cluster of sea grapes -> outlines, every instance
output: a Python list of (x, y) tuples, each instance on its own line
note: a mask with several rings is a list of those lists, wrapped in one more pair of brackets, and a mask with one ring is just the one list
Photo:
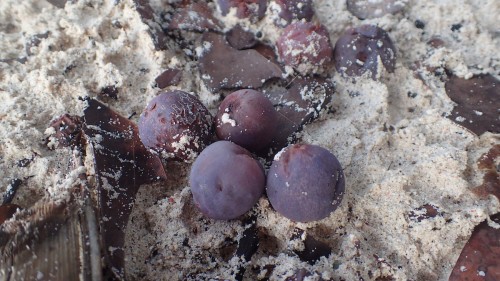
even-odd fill
[[(146, 108), (139, 122), (139, 135), (145, 145), (172, 158), (187, 159), (196, 152), (202, 151), (196, 158), (192, 166), (189, 180), (195, 204), (206, 216), (216, 219), (232, 219), (242, 215), (252, 208), (267, 188), (267, 195), (273, 207), (284, 216), (296, 221), (303, 222), (322, 219), (334, 211), (340, 202), (344, 191), (344, 176), (339, 161), (328, 150), (314, 145), (302, 144), (291, 145), (276, 155), (266, 176), (262, 164), (251, 155), (265, 148), (270, 144), (277, 122), (277, 113), (268, 98), (258, 91), (247, 89), (232, 92), (224, 99), (213, 122), (209, 112), (194, 96), (181, 91), (165, 92), (153, 99)], [(213, 126), (219, 140), (204, 148), (212, 139), (211, 133)]]
[[(139, 133), (144, 145), (171, 159), (194, 161), (190, 173), (189, 180), (195, 204), (206, 216), (216, 219), (235, 219), (250, 210), (265, 192), (274, 210), (295, 221), (306, 222), (324, 218), (336, 209), (342, 198), (345, 186), (344, 175), (340, 164), (334, 155), (324, 148), (307, 144), (296, 144), (286, 147), (276, 155), (267, 172), (253, 155), (268, 148), (277, 129), (278, 119), (277, 112), (268, 98), (258, 90), (242, 89), (229, 94), (221, 103), (214, 119), (203, 104), (192, 95), (181, 91), (164, 92), (150, 101), (139, 121)], [(275, 24), (284, 28), (276, 43), (276, 52), (281, 63), (303, 75), (311, 75), (318, 69), (327, 69), (332, 62), (339, 73), (344, 76), (358, 76), (367, 75), (377, 80), (381, 66), (393, 73), (395, 66), (395, 48), (386, 31), (376, 26), (366, 25), (351, 28), (338, 38), (333, 47), (327, 29), (322, 25), (311, 22), (314, 16), (312, 1), (288, 1), (275, 1), (279, 8), (279, 19)], [(218, 0), (217, 5), (223, 16), (235, 9), (237, 17), (258, 21), (263, 17), (267, 7), (267, 1), (238, 1)], [(353, 13), (358, 12), (352, 7)]]

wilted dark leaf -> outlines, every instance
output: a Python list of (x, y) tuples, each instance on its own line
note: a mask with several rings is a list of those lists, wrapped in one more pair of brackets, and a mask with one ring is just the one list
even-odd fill
[(228, 43), (234, 48), (239, 50), (248, 49), (254, 47), (257, 43), (257, 41), (254, 34), (250, 31), (244, 30), (240, 25), (236, 25), (226, 33), (226, 38)]
[[(331, 248), (326, 244), (318, 240), (311, 236), (312, 235), (307, 234), (303, 241), (304, 249), (296, 252), (300, 259), (309, 263), (313, 264), (318, 261), (322, 257), (328, 257), (332, 252)], [(302, 235), (304, 234), (304, 231), (300, 229), (296, 229), (291, 239), (294, 240), (298, 239), (302, 239)]]
[(213, 16), (213, 12), (209, 6), (204, 2), (196, 2), (184, 7), (179, 8), (174, 14), (168, 28), (172, 30), (176, 29), (201, 32), (210, 31), (217, 31), (221, 30), (221, 25), (219, 21)]
[(142, 20), (145, 24), (149, 26), (149, 33), (153, 41), (156, 50), (163, 50), (167, 48), (167, 37), (161, 27), (159, 21), (155, 19), (155, 15), (149, 3), (149, 0), (134, 0), (136, 10), (140, 15)]
[(480, 135), (487, 131), (500, 134), (500, 81), (490, 75), (480, 75), (469, 79), (465, 79), (453, 76), (446, 82), (445, 87), (447, 95), (457, 104), (452, 111), (448, 118), (452, 120), (456, 123), (470, 130), (476, 134)]
[(253, 49), (260, 53), (260, 54), (273, 63), (277, 65), (279, 65), (279, 64), (276, 53), (272, 47), (261, 42), (258, 42), (256, 46), (253, 47)]
[[(489, 226), (486, 221), (476, 226), (469, 240), (463, 249), (461, 254), (450, 276), (450, 281), (469, 281), (500, 280), (500, 263), (497, 262), (500, 260), (500, 230)], [(498, 156), (500, 158), (500, 145), (496, 144), (479, 158), (477, 163), (479, 170), (485, 172), (482, 184), (473, 190), (477, 195), (484, 198), (491, 194), (500, 199), (500, 179), (496, 164)], [(496, 214), (490, 218), (496, 223), (500, 223), (500, 214)]]
[(246, 227), (242, 234), (241, 238), (238, 242), (238, 246), (235, 255), (240, 257), (240, 255), (244, 257), (246, 261), (249, 261), (254, 253), (257, 251), (259, 243), (258, 232), (256, 225), (255, 218), (253, 218), (244, 226)]
[(272, 78), (281, 77), (282, 73), (280, 67), (267, 59), (258, 52), (252, 49), (244, 50), (238, 50), (233, 48), (228, 44), (223, 36), (213, 33), (205, 33), (202, 40), (203, 44), (208, 46), (199, 59), (202, 78), (205, 84), (211, 89), (216, 91), (222, 89), (257, 88), (261, 87), (266, 81)]
[(103, 244), (105, 261), (110, 266), (113, 273), (119, 277), (124, 276), (124, 253), (123, 249), (124, 241), (124, 234), (133, 205), (137, 191), (140, 185), (167, 178), (159, 157), (150, 153), (142, 144), (138, 136), (137, 126), (127, 119), (119, 115), (98, 101), (90, 99), (84, 113), (85, 125), (83, 130), (94, 155), (94, 164), (98, 187), (98, 202), (100, 213), (99, 221)]
[(296, 132), (301, 130), (303, 125), (317, 118), (320, 111), (330, 101), (334, 91), (334, 85), (325, 79), (312, 77), (295, 77), (281, 85), (265, 91), (265, 95), (270, 99), (279, 114), (278, 127), (272, 142), (272, 146), (275, 150), (279, 150), (284, 147), (289, 143), (289, 138)]
[(483, 183), (473, 189), (474, 193), (483, 198), (487, 197), (489, 195), (493, 195), (499, 199), (500, 199), (500, 180), (499, 167), (497, 167), (495, 163), (496, 159), (500, 157), (500, 145), (496, 144), (489, 151), (481, 156), (478, 161), (478, 167), (480, 171), (484, 171)]
[[(236, 251), (235, 256), (241, 257), (246, 261), (250, 261), (253, 256), (257, 250), (259, 245), (259, 241), (258, 232), (256, 224), (256, 217), (251, 217), (245, 221), (244, 220), (244, 225), (245, 229), (243, 232), (238, 244)], [(242, 280), (246, 269), (243, 265), (237, 271), (235, 278), (237, 280)]]
[(182, 71), (178, 69), (169, 69), (171, 68), (167, 69), (158, 76), (155, 80), (157, 87), (162, 89), (169, 86), (174, 85), (176, 85), (180, 80), (182, 76)]
[[(469, 240), (462, 251), (456, 264), (450, 276), (449, 281), (493, 281), (500, 280), (500, 229), (496, 229), (487, 225), (489, 224), (485, 221), (475, 227), (475, 228)], [(500, 213), (491, 217), (494, 222), (500, 223)]]

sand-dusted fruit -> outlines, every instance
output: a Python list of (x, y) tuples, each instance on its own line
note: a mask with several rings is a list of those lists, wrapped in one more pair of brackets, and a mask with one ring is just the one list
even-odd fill
[(277, 22), (278, 25), (285, 26), (289, 24), (294, 21), (300, 20), (311, 21), (314, 15), (313, 5), (312, 0), (274, 0), (279, 7), (279, 12), (278, 14), (281, 20)]
[(329, 37), (328, 31), (324, 26), (308, 22), (296, 22), (287, 26), (277, 41), (276, 45), (278, 54), (281, 61), (287, 66), (292, 67), (302, 74), (310, 74), (314, 71), (330, 62), (332, 59), (333, 52)]
[(349, 29), (336, 41), (334, 52), (334, 60), (337, 71), (346, 76), (360, 76), (366, 73), (370, 73), (373, 79), (377, 78), (379, 63), (379, 58), (385, 68), (388, 72), (394, 72), (396, 59), (396, 51), (392, 41), (386, 31), (374, 25), (361, 25), (363, 26)]
[(274, 134), (277, 123), (277, 113), (269, 99), (260, 92), (250, 89), (242, 89), (232, 93), (225, 98), (220, 105), (215, 119), (217, 136), (222, 139), (231, 141), (251, 151), (255, 152), (268, 146)]
[(278, 212), (284, 216), (294, 221), (303, 222), (308, 222), (322, 219), (326, 217), (337, 208), (341, 201), (345, 190), (345, 181), (343, 171), (339, 162), (335, 156), (327, 150), (319, 146), (306, 144), (296, 144), (286, 148), (276, 155), (267, 176), (267, 194), (272, 207)]
[(219, 141), (212, 144), (202, 151), (193, 164), (189, 177), (189, 181), (195, 205), (199, 208), (202, 213), (209, 217), (214, 219), (225, 220), (233, 219), (244, 214), (252, 208), (264, 192), (265, 180), (265, 176), (263, 168), (259, 162), (252, 157), (249, 151), (229, 141)]
[(151, 100), (141, 115), (138, 123), (139, 133), (139, 137), (145, 146), (159, 152), (162, 156), (179, 160), (193, 160), (211, 141), (213, 132), (212, 127), (212, 118), (209, 112), (201, 102), (194, 96), (182, 91), (177, 90), (169, 92), (163, 92)]

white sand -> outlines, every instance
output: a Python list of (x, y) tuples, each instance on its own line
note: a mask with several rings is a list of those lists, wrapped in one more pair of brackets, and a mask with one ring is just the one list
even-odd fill
[[(316, 0), (315, 4), (318, 20), (328, 28), (333, 43), (347, 27), (368, 23), (377, 24), (388, 31), (397, 49), (396, 73), (384, 73), (381, 82), (360, 78), (356, 83), (333, 74), (338, 89), (330, 105), (335, 113), (326, 113), (303, 130), (303, 141), (323, 146), (335, 154), (345, 169), (346, 193), (341, 206), (328, 218), (314, 223), (296, 224), (274, 212), (265, 198), (261, 199), (255, 209), (259, 231), (268, 235), (253, 258), (245, 276), (249, 281), (264, 276), (263, 272), (250, 270), (259, 266), (276, 265), (270, 280), (282, 280), (301, 267), (334, 280), (374, 280), (379, 277), (391, 276), (396, 280), (446, 280), (474, 226), (500, 210), (499, 200), (493, 197), (479, 199), (470, 190), (481, 183), (481, 176), (475, 161), (495, 143), (500, 143), (499, 135), (486, 133), (478, 137), (444, 117), (453, 108), (453, 102), (446, 95), (443, 82), (423, 67), (426, 83), (416, 78), (411, 67), (417, 61), (428, 67), (446, 67), (462, 78), (481, 73), (499, 74), (500, 68), (500, 2), (496, 0), (466, 1), (444, 0), (412, 1), (403, 14), (361, 21), (347, 12), (344, 1)], [(153, 87), (155, 78), (167, 67), (184, 67), (182, 82), (173, 88), (195, 93), (212, 112), (216, 108), (218, 98), (201, 85), (196, 63), (187, 61), (181, 50), (173, 44), (167, 51), (156, 51), (147, 32), (148, 27), (142, 23), (130, 0), (114, 5), (113, 1), (81, 1), (59, 9), (42, 0), (1, 0), (0, 5), (0, 59), (12, 59), (26, 56), (24, 44), (34, 35), (50, 32), (24, 64), (16, 62), (0, 64), (0, 192), (12, 178), (26, 178), (14, 202), (26, 207), (42, 197), (58, 193), (52, 188), (68, 176), (58, 173), (58, 157), (43, 144), (44, 132), (53, 118), (64, 113), (82, 115), (83, 104), (77, 98), (83, 96), (97, 97), (102, 87), (114, 85), (119, 88), (118, 100), (110, 100), (109, 106), (125, 117), (140, 111), (159, 90)], [(226, 239), (240, 236), (243, 230), (240, 221), (215, 221), (206, 219), (194, 208), (186, 178), (190, 165), (171, 163), (166, 168), (170, 178), (166, 183), (145, 186), (140, 190), (127, 235), (127, 269), (130, 280), (183, 280), (198, 275), (199, 281), (217, 277), (230, 279), (236, 260), (224, 261), (220, 250)], [(295, 226), (306, 229), (307, 233), (328, 244), (334, 253), (311, 266), (301, 261), (290, 252), (301, 245), (290, 244), (289, 239)], [(409, 213), (426, 204), (435, 205), (443, 215), (417, 222), (409, 219)], [(268, 16), (254, 27), (262, 31), (265, 39), (273, 42), (280, 31), (272, 26), (272, 17)], [(446, 43), (439, 49), (430, 47), (426, 42), (437, 35)], [(18, 167), (15, 162), (34, 157), (29, 167)], [(425, 29), (417, 29), (413, 23), (417, 18), (425, 22)], [(463, 24), (459, 32), (451, 32), (450, 27), (458, 23)], [(152, 1), (153, 8), (159, 9), (164, 1)], [(222, 20), (229, 26), (235, 21), (229, 17)], [(182, 246), (188, 237), (190, 247)], [(418, 93), (413, 99), (407, 92)]]

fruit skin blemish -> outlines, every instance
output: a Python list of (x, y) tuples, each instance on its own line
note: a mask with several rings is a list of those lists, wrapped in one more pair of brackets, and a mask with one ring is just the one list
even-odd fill
[(327, 29), (323, 25), (306, 22), (294, 22), (285, 28), (276, 43), (277, 52), (284, 65), (292, 68), (304, 75), (313, 75), (317, 72), (322, 72), (329, 64), (332, 59), (332, 55), (333, 51), (332, 47)]

